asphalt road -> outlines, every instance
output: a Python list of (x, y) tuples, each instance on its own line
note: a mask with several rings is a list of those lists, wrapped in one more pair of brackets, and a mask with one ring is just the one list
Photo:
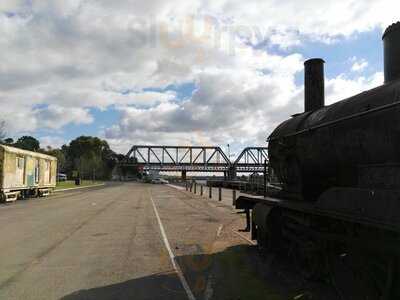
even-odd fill
[(231, 235), (230, 226), (241, 218), (233, 213), (231, 208), (192, 198), (186, 193), (167, 186), (126, 183), (98, 188), (58, 194), (44, 199), (34, 199), (13, 204), (0, 206), (0, 299), (63, 299), (67, 300), (88, 299), (173, 299), (217, 299), (213, 290), (215, 279), (206, 274), (211, 264), (205, 253), (213, 253), (244, 241)]

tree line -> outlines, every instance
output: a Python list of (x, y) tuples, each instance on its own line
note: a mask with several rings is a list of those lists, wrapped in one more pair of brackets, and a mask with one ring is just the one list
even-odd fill
[(71, 141), (68, 145), (64, 145), (60, 148), (52, 148), (50, 147), (42, 148), (39, 141), (35, 138), (31, 136), (24, 136), (19, 138), (15, 141), (11, 138), (1, 138), (2, 145), (3, 144), (31, 151), (43, 153), (57, 157), (58, 161), (58, 172), (67, 174), (70, 179), (78, 174), (82, 179), (102, 179), (106, 180), (111, 178), (114, 169), (119, 161), (123, 159), (123, 155), (118, 154), (111, 150), (107, 141), (99, 139), (98, 137), (86, 136), (79, 137)]

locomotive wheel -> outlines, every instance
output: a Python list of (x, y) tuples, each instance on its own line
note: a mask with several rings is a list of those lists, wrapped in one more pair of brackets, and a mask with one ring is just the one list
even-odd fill
[(267, 226), (266, 225), (264, 226), (258, 226), (257, 229), (256, 233), (257, 237), (257, 247), (259, 251), (262, 255), (266, 255), (271, 249), (270, 242), (270, 238), (268, 232)]
[(349, 251), (349, 253), (335, 254), (332, 253), (328, 255), (328, 264), (332, 283), (340, 295), (342, 299), (355, 300), (389, 300), (393, 299), (392, 294), (395, 267), (394, 260), (385, 258), (380, 258), (374, 255), (366, 255), (359, 251)]
[(319, 247), (317, 243), (313, 241), (309, 241), (302, 245), (293, 245), (291, 255), (299, 272), (305, 279), (310, 280), (320, 280), (324, 277), (325, 269), (324, 250)]
[(282, 242), (281, 225), (280, 210), (273, 210), (267, 217), (267, 219), (263, 225), (264, 226), (258, 226), (256, 231), (257, 235), (257, 242), (260, 252), (264, 254), (270, 252), (274, 252), (279, 250)]

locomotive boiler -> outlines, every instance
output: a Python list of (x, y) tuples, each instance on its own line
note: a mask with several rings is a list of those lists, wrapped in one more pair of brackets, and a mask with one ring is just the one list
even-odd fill
[(237, 208), (253, 212), (248, 225), (261, 250), (286, 251), (292, 254), (299, 269), (306, 276), (322, 278), (330, 277), (345, 299), (400, 299), (400, 291), (397, 283), (400, 278), (399, 260), (400, 251), (400, 22), (388, 27), (383, 36), (384, 50), (384, 85), (325, 107), (324, 82), (324, 60), (312, 59), (305, 62), (305, 111), (292, 117), (277, 127), (269, 137), (269, 173), (274, 175), (280, 184), (269, 189), (267, 197), (262, 198), (240, 197), (235, 204)]
[(283, 184), (285, 191), (307, 201), (315, 200), (325, 191), (331, 187), (354, 187), (380, 189), (400, 189), (400, 39), (400, 23), (388, 27), (383, 37), (385, 48), (385, 85), (328, 106), (324, 106), (324, 91), (323, 60), (319, 59), (308, 60), (305, 64), (305, 112), (294, 117), (280, 125), (269, 137), (270, 166)]

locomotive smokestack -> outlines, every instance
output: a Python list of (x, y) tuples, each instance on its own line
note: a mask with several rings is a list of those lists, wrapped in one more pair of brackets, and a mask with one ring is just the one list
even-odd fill
[(324, 66), (325, 60), (317, 58), (308, 60), (304, 63), (305, 67), (305, 112), (313, 111), (324, 107), (325, 103), (325, 94), (324, 71)]
[(385, 83), (388, 83), (392, 81), (400, 78), (400, 22), (397, 22), (388, 27), (385, 32), (383, 36), (384, 50), (384, 71)]

